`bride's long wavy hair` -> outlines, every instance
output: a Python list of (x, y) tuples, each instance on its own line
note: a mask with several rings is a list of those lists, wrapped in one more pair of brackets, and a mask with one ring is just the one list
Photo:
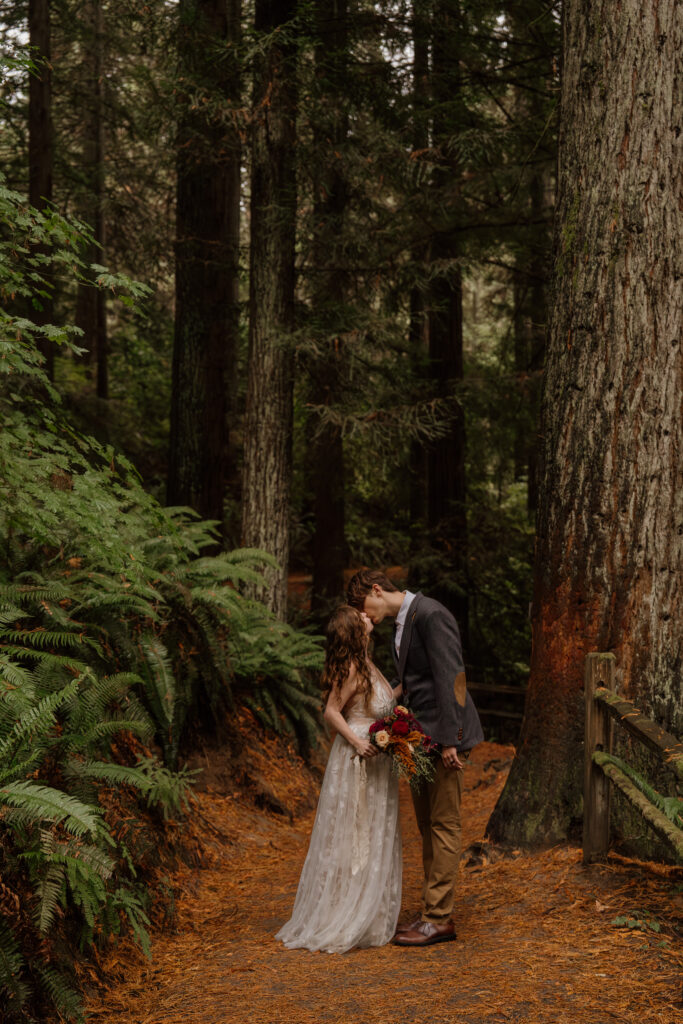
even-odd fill
[(348, 605), (341, 605), (332, 615), (326, 627), (326, 639), (325, 662), (321, 680), (324, 691), (324, 700), (328, 699), (330, 692), (340, 691), (348, 676), (352, 664), (357, 668), (358, 690), (366, 702), (371, 690), (371, 681), (368, 654), (369, 638), (360, 611)]

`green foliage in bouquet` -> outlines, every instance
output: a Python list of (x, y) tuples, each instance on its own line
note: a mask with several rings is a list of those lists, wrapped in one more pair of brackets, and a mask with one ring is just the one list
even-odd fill
[(433, 781), (435, 777), (435, 760), (440, 748), (424, 731), (415, 716), (403, 705), (397, 705), (390, 714), (376, 721), (369, 727), (369, 741), (381, 752), (390, 757), (392, 770), (398, 778), (407, 781), (412, 788), (419, 791), (425, 783)]

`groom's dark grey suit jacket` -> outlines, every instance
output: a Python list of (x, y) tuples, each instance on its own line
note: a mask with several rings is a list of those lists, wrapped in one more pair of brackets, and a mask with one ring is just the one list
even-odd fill
[(454, 746), (460, 750), (469, 750), (484, 739), (479, 717), (467, 688), (459, 629), (454, 617), (441, 603), (418, 592), (409, 607), (400, 642), (400, 654), (397, 656), (393, 636), (391, 646), (398, 679), (402, 683), (407, 704), (428, 735), (444, 746)]

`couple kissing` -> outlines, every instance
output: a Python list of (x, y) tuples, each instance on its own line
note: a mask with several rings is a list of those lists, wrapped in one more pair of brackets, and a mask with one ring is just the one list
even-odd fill
[[(341, 953), (356, 947), (380, 946), (390, 941), (405, 947), (422, 947), (457, 938), (452, 913), (460, 856), (462, 771), (472, 748), (484, 739), (478, 714), (467, 689), (460, 636), (455, 618), (443, 605), (419, 592), (399, 591), (382, 571), (361, 569), (349, 581), (346, 604), (335, 610), (327, 626), (325, 660), (322, 681), (326, 691), (325, 720), (336, 730), (322, 784), (316, 816), (291, 918), (276, 935), (287, 947)], [(402, 878), (402, 849), (399, 816), (398, 781), (389, 757), (379, 752), (369, 737), (372, 723), (391, 713), (399, 701), (407, 705), (424, 731), (438, 746), (433, 755), (433, 778), (410, 791), (421, 837), (424, 876), (419, 917), (399, 927)], [(391, 645), (395, 676), (389, 682), (372, 662), (369, 652), (369, 633), (387, 617), (395, 621)]]

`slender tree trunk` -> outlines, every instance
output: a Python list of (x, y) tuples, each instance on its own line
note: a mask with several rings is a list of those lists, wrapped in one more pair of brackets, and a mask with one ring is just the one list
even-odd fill
[[(36, 72), (29, 76), (29, 203), (37, 209), (42, 210), (52, 202), (53, 188), (53, 147), (51, 49), (50, 0), (29, 0), (29, 42), (34, 59), (41, 62)], [(51, 292), (41, 299), (42, 306), (41, 310), (31, 310), (30, 315), (39, 326), (52, 322), (53, 298)], [(50, 380), (54, 379), (54, 346), (46, 341), (39, 344), (45, 360), (45, 367)]]
[[(447, 523), (448, 543), (456, 577), (462, 589), (461, 596), (441, 595), (456, 616), (466, 646), (468, 633), (467, 568), (467, 531), (465, 463), (466, 441), (464, 411), (453, 390), (464, 376), (463, 349), (462, 277), (457, 261), (459, 253), (453, 234), (446, 229), (436, 234), (432, 244), (432, 259), (439, 272), (430, 290), (429, 331), (429, 356), (435, 394), (453, 402), (453, 420), (448, 434), (430, 445), (427, 461), (428, 496), (427, 507), (428, 524), (438, 546), (443, 540), (443, 530)], [(437, 5), (433, 23), (432, 50), (433, 54), (432, 89), (436, 112), (434, 119), (434, 144), (440, 151), (441, 166), (436, 173), (436, 183), (443, 190), (448, 190), (462, 167), (451, 156), (454, 135), (458, 129), (449, 110), (461, 87), (457, 40), (462, 29), (459, 7), (449, 1)]]
[(530, 518), (535, 515), (538, 496), (538, 456), (542, 374), (545, 356), (548, 272), (551, 242), (544, 219), (547, 213), (545, 196), (549, 169), (542, 159), (543, 135), (548, 129), (547, 81), (553, 79), (550, 65), (553, 55), (550, 51), (544, 53), (534, 35), (534, 23), (544, 15), (543, 5), (526, 3), (513, 4), (511, 15), (515, 40), (528, 56), (529, 69), (522, 86), (517, 86), (515, 100), (517, 130), (522, 141), (520, 159), (527, 165), (521, 189), (527, 194), (522, 212), (522, 222), (513, 283), (514, 314), (513, 318), (515, 370), (519, 384), (521, 408), (515, 422), (514, 465), (515, 479), (527, 479), (527, 508)]
[(588, 651), (614, 651), (620, 689), (669, 730), (679, 734), (683, 726), (681, 683), (683, 592), (683, 462), (681, 323), (683, 319), (683, 210), (680, 204), (683, 160), (676, 127), (682, 119), (683, 21), (677, 0), (647, 6), (635, 0), (591, 4), (566, 0), (563, 16), (563, 63), (555, 278), (543, 407), (543, 471), (538, 512), (531, 675), (518, 752), (505, 789), (488, 825), (492, 838), (515, 844), (553, 843), (563, 839), (580, 820), (582, 808), (582, 662)]
[[(413, 49), (413, 105), (412, 144), (414, 153), (419, 154), (429, 146), (429, 118), (428, 111), (430, 87), (429, 74), (429, 43), (430, 33), (429, 14), (425, 0), (413, 0), (411, 16)], [(416, 375), (421, 377), (427, 364), (429, 333), (425, 287), (417, 283), (411, 290), (409, 337)], [(412, 440), (410, 451), (410, 467), (411, 489), (410, 501), (411, 521), (415, 523), (427, 521), (427, 461), (424, 444)], [(421, 245), (414, 248), (412, 258), (416, 267), (426, 266), (429, 258), (427, 246)], [(421, 163), (419, 156), (416, 162), (419, 189)]]
[(513, 449), (514, 479), (519, 482), (528, 472), (528, 445), (529, 427), (527, 383), (528, 379), (528, 357), (529, 345), (528, 302), (529, 282), (526, 270), (526, 252), (520, 251), (517, 255), (515, 269), (512, 273), (513, 311), (512, 322), (514, 349), (514, 368), (519, 390), (520, 409), (515, 419)]
[[(448, 274), (437, 279), (431, 291), (429, 325), (429, 354), (435, 393), (451, 399), (454, 385), (463, 378), (462, 287), (460, 270), (453, 266)], [(460, 404), (456, 402), (454, 419), (449, 434), (431, 445), (428, 457), (429, 484), (428, 499), (428, 520), (431, 528), (437, 530), (446, 518), (459, 529), (458, 541), (466, 545), (466, 520), (461, 520), (466, 495), (465, 480), (465, 435), (464, 418)], [(435, 244), (433, 248), (434, 259), (452, 262), (455, 258), (455, 247), (446, 239), (443, 245)]]
[(530, 284), (528, 310), (529, 321), (528, 336), (528, 392), (530, 412), (530, 429), (527, 444), (527, 508), (530, 516), (534, 516), (538, 505), (539, 471), (539, 435), (543, 370), (545, 361), (548, 308), (547, 302), (548, 266), (550, 251), (548, 232), (542, 222), (545, 214), (545, 182), (542, 171), (538, 170), (532, 177), (530, 185), (531, 209), (531, 223), (541, 227), (533, 233), (530, 266)]
[(508, 0), (508, 14), (517, 51), (524, 59), (519, 83), (515, 88), (515, 133), (519, 138), (518, 158), (519, 164), (520, 226), (514, 234), (516, 271), (513, 276), (514, 310), (515, 371), (519, 389), (520, 408), (515, 418), (514, 469), (515, 479), (527, 478), (527, 509), (530, 520), (535, 516), (538, 502), (539, 442), (541, 396), (547, 325), (547, 298), (552, 241), (546, 220), (549, 216), (551, 183), (554, 170), (551, 166), (548, 142), (553, 138), (551, 109), (552, 95), (549, 88), (555, 77), (553, 66), (559, 39), (555, 42), (555, 25), (544, 0)]
[[(95, 239), (99, 246), (98, 262), (103, 262), (105, 239), (104, 206), (104, 176), (105, 162), (104, 74), (103, 65), (104, 31), (102, 0), (94, 0), (93, 4), (95, 19), (94, 54), (94, 172), (93, 176), (95, 187)], [(108, 346), (105, 291), (98, 288), (96, 294), (97, 306), (96, 329), (97, 381), (97, 396), (101, 399), (107, 399), (109, 391)]]
[[(88, 69), (87, 105), (82, 114), (84, 136), (82, 150), (82, 168), (85, 190), (81, 216), (91, 226), (94, 242), (88, 248), (86, 259), (88, 263), (104, 263), (105, 232), (104, 227), (104, 126), (104, 77), (103, 72), (104, 38), (103, 10), (101, 0), (91, 0), (83, 9), (83, 48)], [(96, 359), (96, 393), (99, 398), (108, 399), (108, 353), (106, 292), (94, 284), (94, 274), (89, 282), (79, 282), (76, 307), (76, 324), (83, 332), (83, 344), (87, 351), (87, 362)]]
[(234, 116), (240, 102), (239, 44), (241, 29), (240, 0), (181, 0), (179, 7), (179, 45), (181, 106), (177, 137), (176, 270), (176, 307), (171, 408), (171, 427), (167, 503), (192, 506), (202, 517), (223, 522), (223, 510), (232, 383), (238, 337), (239, 213), (240, 185), (240, 139)]
[[(343, 307), (347, 286), (343, 271), (343, 225), (347, 191), (342, 162), (348, 127), (344, 89), (347, 71), (348, 24), (346, 0), (318, 0), (316, 7), (317, 34), (316, 59), (319, 90), (319, 116), (315, 131), (315, 153), (321, 164), (317, 174), (314, 215), (315, 222), (313, 307), (322, 337), (322, 356), (314, 360), (311, 370), (312, 402), (316, 405), (336, 405), (340, 399), (343, 358)], [(312, 543), (313, 571), (311, 610), (314, 614), (327, 611), (331, 603), (339, 601), (344, 589), (343, 574), (345, 563), (345, 494), (344, 449), (341, 428), (331, 422), (314, 425), (311, 442), (311, 456), (314, 522)]]
[(263, 549), (276, 558), (280, 569), (268, 571), (268, 584), (257, 594), (281, 619), (286, 615), (289, 544), (290, 488), (293, 403), (293, 362), (289, 336), (294, 325), (294, 259), (296, 208), (296, 183), (294, 151), (296, 140), (296, 43), (290, 23), (295, 13), (295, 0), (255, 0), (255, 28), (262, 38), (263, 47), (256, 56), (254, 69), (252, 142), (249, 359), (244, 439), (242, 545)]
[(530, 517), (535, 514), (538, 496), (538, 469), (539, 427), (542, 377), (545, 354), (545, 342), (547, 311), (547, 267), (549, 255), (545, 228), (543, 224), (545, 183), (540, 168), (532, 176), (529, 183), (529, 219), (533, 228), (525, 233), (526, 245), (519, 253), (513, 281), (513, 299), (514, 365), (520, 391), (521, 408), (515, 422), (514, 457), (515, 479), (527, 478), (527, 507)]

